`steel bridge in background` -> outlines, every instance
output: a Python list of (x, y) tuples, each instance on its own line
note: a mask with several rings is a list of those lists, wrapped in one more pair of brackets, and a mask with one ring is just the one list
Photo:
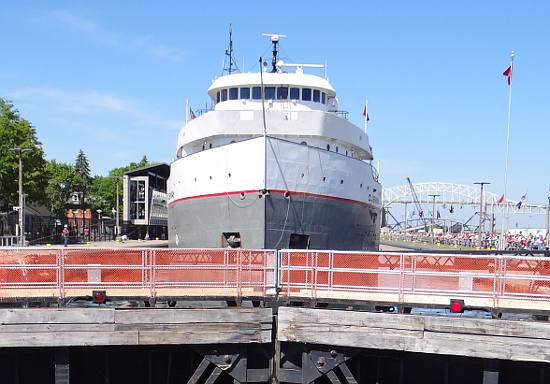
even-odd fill
[[(474, 186), (443, 182), (424, 182), (422, 183), (414, 183), (413, 185), (421, 204), (432, 204), (433, 198), (428, 196), (434, 194), (441, 195), (435, 199), (437, 204), (446, 204), (480, 206), (480, 188)], [(489, 213), (503, 213), (505, 208), (508, 207), (508, 212), (515, 214), (544, 215), (548, 214), (549, 209), (547, 205), (535, 204), (524, 202), (520, 209), (516, 209), (516, 201), (509, 199), (504, 203), (498, 204), (500, 196), (492, 192), (485, 190), (484, 193), (483, 204)], [(414, 202), (409, 185), (405, 184), (399, 186), (384, 188), (382, 194), (383, 207), (388, 207), (394, 204), (408, 204)]]

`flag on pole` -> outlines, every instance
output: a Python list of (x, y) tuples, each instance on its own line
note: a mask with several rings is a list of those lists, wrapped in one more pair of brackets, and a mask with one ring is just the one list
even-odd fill
[(525, 202), (527, 194), (527, 192), (525, 192), (521, 197), (519, 202), (516, 205), (516, 207), (517, 209), (521, 209), (522, 206)]
[(497, 200), (497, 204), (500, 205), (504, 203), (504, 194)]
[(193, 110), (192, 111), (191, 107), (189, 107), (189, 113), (191, 120), (195, 119), (197, 117)]
[(439, 210), (437, 210), (437, 219), (440, 219), (441, 216)]
[(550, 190), (549, 188), (548, 197), (548, 204), (550, 207)]
[(368, 105), (369, 104), (365, 103), (363, 114), (364, 118), (365, 116), (366, 121), (369, 121), (370, 119), (368, 113)]
[(510, 65), (503, 73), (503, 75), (507, 77), (508, 86), (509, 85), (511, 85), (512, 81), (512, 65)]

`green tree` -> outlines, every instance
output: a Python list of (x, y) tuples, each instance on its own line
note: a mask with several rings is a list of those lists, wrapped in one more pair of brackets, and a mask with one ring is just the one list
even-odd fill
[(29, 121), (22, 118), (12, 104), (0, 97), (0, 211), (7, 211), (13, 206), (18, 205), (18, 180), (19, 154), (8, 149), (13, 148), (28, 148), (32, 150), (22, 154), (23, 164), (23, 186), (27, 204), (32, 203), (45, 203), (46, 199), (45, 191), (48, 181), (48, 175), (46, 171), (46, 162), (41, 144), (37, 138), (36, 131)]
[(86, 199), (86, 193), (92, 182), (92, 178), (90, 174), (90, 168), (88, 160), (86, 156), (82, 150), (80, 150), (75, 161), (74, 170), (74, 175), (72, 185), (72, 189), (76, 192), (82, 193), (82, 199), (81, 203), (85, 205)]
[(73, 165), (65, 163), (59, 163), (53, 160), (47, 162), (47, 170), (49, 177), (48, 185), (46, 188), (46, 192), (47, 200), (50, 211), (58, 217), (61, 217), (65, 215), (66, 204), (70, 198), (73, 188), (72, 186), (75, 173)]

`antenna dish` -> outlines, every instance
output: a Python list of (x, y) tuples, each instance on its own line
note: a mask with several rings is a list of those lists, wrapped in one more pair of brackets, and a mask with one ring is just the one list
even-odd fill
[(280, 34), (266, 33), (262, 33), (262, 36), (265, 36), (270, 37), (272, 42), (279, 42), (280, 39), (288, 36)]

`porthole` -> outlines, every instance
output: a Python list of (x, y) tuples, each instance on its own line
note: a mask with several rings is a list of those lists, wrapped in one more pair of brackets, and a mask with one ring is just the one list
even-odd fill
[(340, 184), (343, 184), (344, 180), (342, 178), (340, 181)]
[(363, 185), (363, 184), (361, 182), (360, 187), (361, 189)]
[(322, 181), (326, 181), (326, 177), (324, 177), (323, 176)]
[(209, 179), (212, 180), (212, 176), (209, 176)]
[(228, 173), (228, 177), (230, 178), (231, 177), (231, 173)]

